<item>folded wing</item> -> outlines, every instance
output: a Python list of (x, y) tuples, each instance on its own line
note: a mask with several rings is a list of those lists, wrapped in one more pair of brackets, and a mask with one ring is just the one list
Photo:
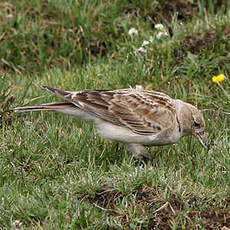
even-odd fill
[(88, 90), (73, 92), (62, 91), (58, 89), (54, 89), (50, 87), (44, 86), (45, 89), (52, 92), (73, 104), (79, 109), (99, 118), (119, 126), (125, 127), (133, 131), (134, 133), (144, 135), (153, 135), (160, 132), (165, 129), (169, 128), (175, 122), (175, 110), (171, 98), (165, 94), (153, 91), (141, 91), (133, 89), (113, 90)]

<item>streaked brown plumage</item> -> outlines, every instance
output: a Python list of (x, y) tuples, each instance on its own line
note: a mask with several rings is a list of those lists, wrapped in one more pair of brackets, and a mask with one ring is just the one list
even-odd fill
[(177, 99), (173, 99), (162, 92), (132, 89), (106, 90), (87, 90), (72, 92), (64, 91), (46, 86), (42, 87), (48, 91), (51, 92), (64, 99), (64, 102), (57, 102), (33, 106), (21, 107), (15, 108), (16, 112), (43, 110), (50, 110), (72, 115), (76, 116), (83, 120), (92, 121), (95, 123), (98, 133), (105, 138), (117, 141), (124, 143), (128, 150), (136, 156), (150, 157), (143, 146), (147, 145), (151, 146), (156, 145), (164, 145), (176, 143), (182, 136), (192, 135), (196, 137), (204, 147), (208, 147), (206, 135), (204, 132), (205, 126), (204, 120), (202, 115), (196, 107)]

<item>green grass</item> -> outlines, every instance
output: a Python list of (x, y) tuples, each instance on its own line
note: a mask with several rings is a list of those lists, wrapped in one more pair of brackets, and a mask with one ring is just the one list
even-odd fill
[[(230, 226), (230, 105), (229, 101), (230, 93), (230, 54), (230, 13), (229, 6), (223, 1), (224, 7), (219, 6), (217, 1), (210, 1), (204, 12), (205, 1), (185, 1), (187, 9), (176, 6), (178, 18), (170, 9), (168, 1), (114, 1), (57, 1), (1, 1), (0, 23), (0, 137), (0, 229), (222, 229)], [(41, 89), (42, 84), (69, 90), (101, 88), (106, 89), (114, 89), (140, 85), (147, 89), (160, 90), (175, 98), (189, 101), (202, 109), (207, 125), (207, 130), (212, 146), (208, 153), (193, 137), (182, 138), (176, 145), (148, 148), (149, 152), (154, 156), (154, 162), (144, 165), (134, 159), (126, 151), (121, 144), (105, 140), (97, 135), (92, 125), (61, 114), (46, 112), (15, 114), (10, 110), (15, 106), (32, 105), (53, 101), (57, 99)], [(157, 31), (153, 25), (159, 22), (167, 26), (166, 30), (172, 29), (173, 37), (156, 38)], [(212, 83), (211, 77), (223, 72), (227, 78), (219, 84)], [(142, 45), (144, 40), (150, 40), (151, 35), (154, 40), (144, 47), (147, 52), (143, 53), (137, 51)], [(131, 27), (138, 31), (137, 35), (129, 36), (128, 32)], [(14, 16), (10, 19), (6, 19), (9, 14)], [(189, 15), (189, 9), (195, 10)]]

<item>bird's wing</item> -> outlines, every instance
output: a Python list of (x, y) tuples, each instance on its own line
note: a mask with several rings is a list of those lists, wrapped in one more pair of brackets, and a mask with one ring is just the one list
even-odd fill
[(113, 90), (87, 90), (72, 92), (63, 91), (45, 86), (45, 89), (54, 93), (67, 101), (73, 103), (78, 108), (84, 111), (116, 125), (128, 128), (135, 133), (143, 135), (151, 135), (156, 134), (172, 126), (175, 120), (176, 112), (171, 98), (165, 94), (154, 91), (142, 91), (133, 89)]

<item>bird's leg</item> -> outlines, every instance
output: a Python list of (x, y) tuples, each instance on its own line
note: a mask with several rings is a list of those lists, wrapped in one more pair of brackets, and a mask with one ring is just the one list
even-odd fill
[(143, 145), (132, 143), (125, 143), (125, 147), (130, 153), (134, 155), (134, 157), (140, 158), (141, 156), (143, 159), (144, 160), (152, 160), (153, 158), (148, 154), (146, 149)]

